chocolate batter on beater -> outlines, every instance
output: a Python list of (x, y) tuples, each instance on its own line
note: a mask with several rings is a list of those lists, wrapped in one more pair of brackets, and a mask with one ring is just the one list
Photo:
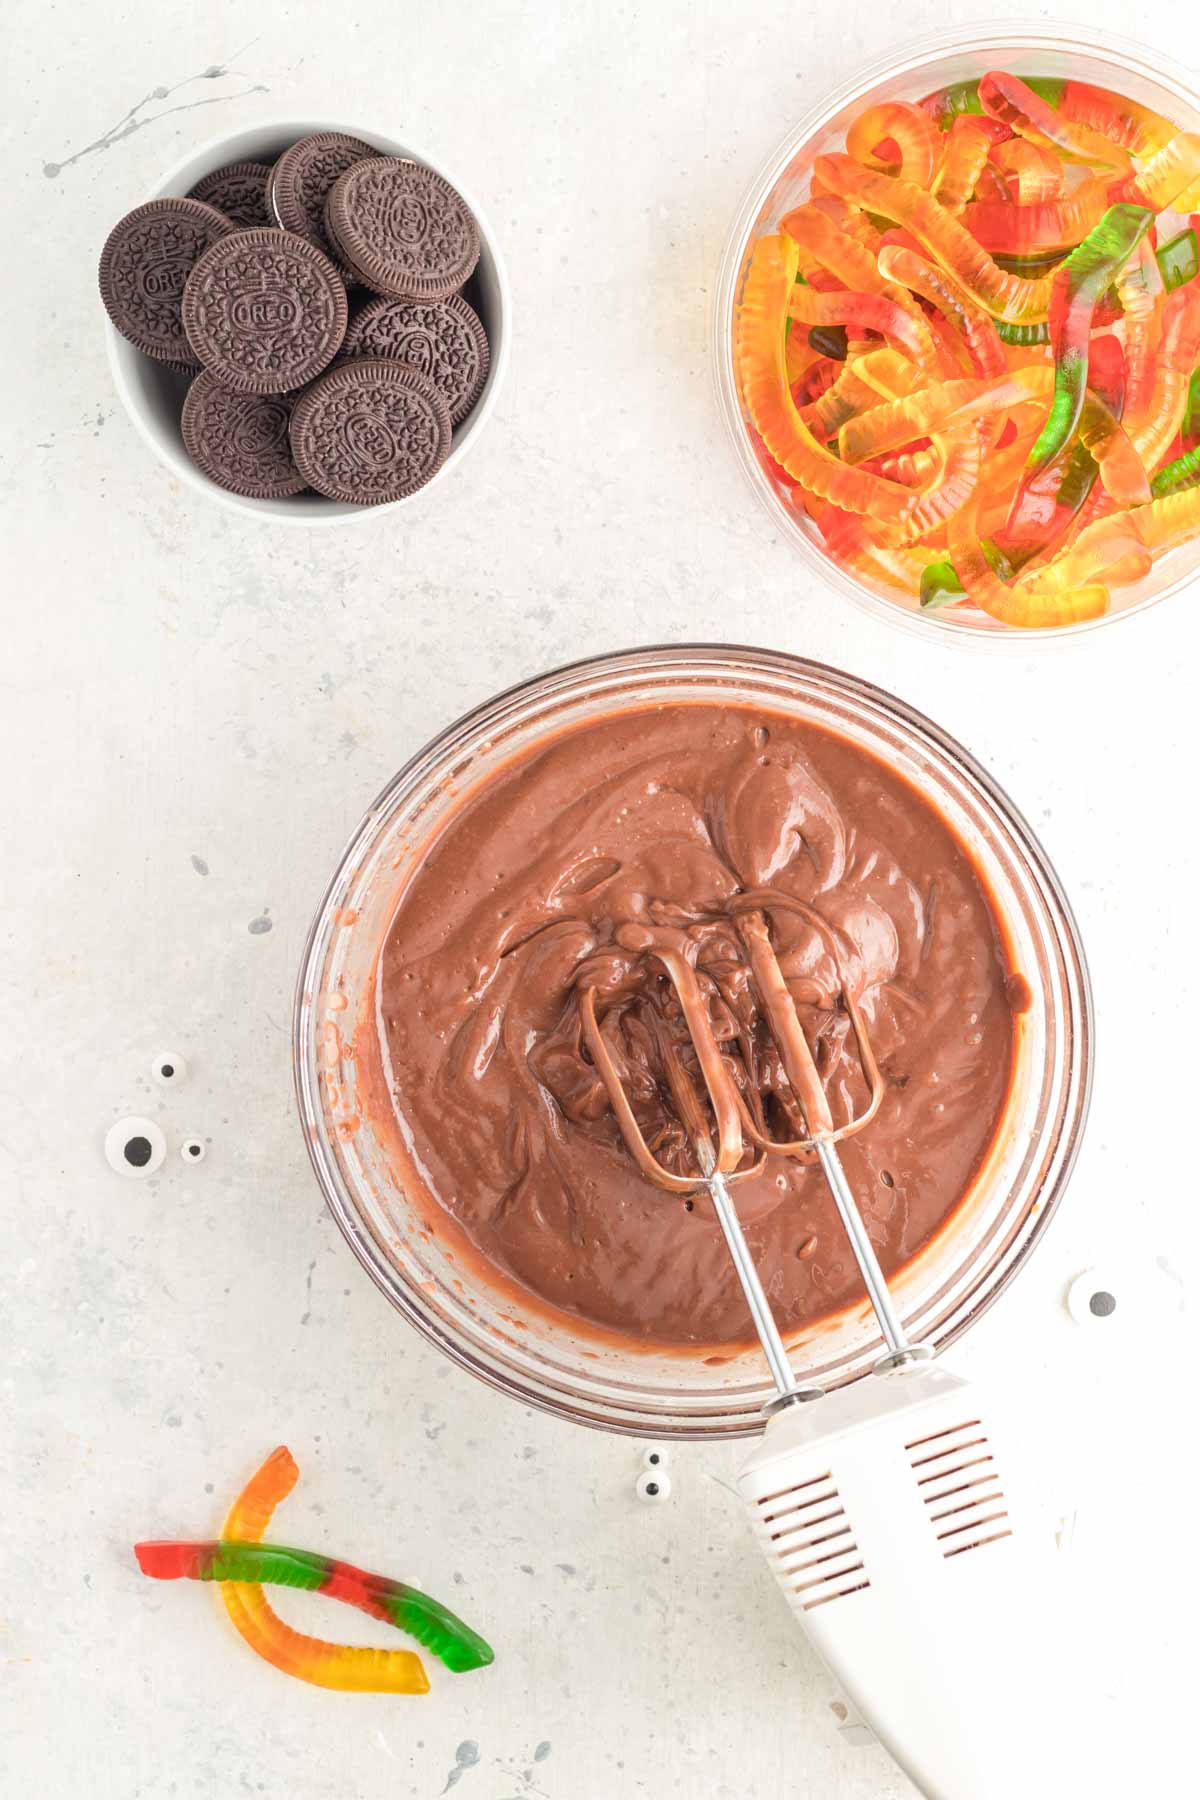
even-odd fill
[[(692, 960), (719, 1040), (752, 1045), (754, 1104), (778, 1139), (805, 1135), (790, 1092), (767, 1042), (730, 905), (748, 891), (804, 902), (819, 918), (820, 929), (793, 906), (768, 911), (775, 951), (816, 1057), (836, 1121), (864, 1108), (867, 1091), (849, 1020), (836, 1002), (843, 978), (858, 1001), (886, 1087), (877, 1116), (842, 1147), (845, 1168), (888, 1276), (916, 1255), (968, 1191), (1002, 1120), (1013, 1060), (1020, 980), (1010, 981), (1001, 930), (971, 858), (939, 814), (879, 761), (836, 735), (763, 709), (675, 704), (609, 716), (536, 745), (470, 796), (440, 830), (399, 900), (379, 963), (378, 1018), (383, 1063), (412, 1176), (459, 1225), (479, 1257), (553, 1307), (635, 1339), (718, 1347), (748, 1342), (750, 1322), (707, 1196), (664, 1193), (634, 1166), (584, 1040), (580, 995), (592, 994), (603, 1035), (622, 1067), (641, 1130), (661, 1164), (684, 1173), (696, 1162), (664, 1090), (664, 1057), (690, 1054), (670, 985), (644, 945), (668, 932)], [(763, 1283), (785, 1332), (815, 1323), (856, 1298), (861, 1286), (818, 1168), (774, 1157), (733, 1191)]]

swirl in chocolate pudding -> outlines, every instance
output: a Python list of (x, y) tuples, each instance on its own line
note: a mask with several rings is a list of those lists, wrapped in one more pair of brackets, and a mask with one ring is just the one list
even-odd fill
[[(842, 977), (858, 1000), (886, 1086), (877, 1116), (842, 1146), (843, 1162), (886, 1274), (922, 1249), (968, 1192), (1004, 1116), (1016, 1037), (1003, 936), (986, 889), (967, 852), (935, 808), (877, 759), (834, 734), (766, 710), (679, 703), (606, 717), (535, 745), (471, 793), (436, 833), (398, 901), (379, 963), (378, 1013), (383, 1061), (411, 1176), (458, 1225), (480, 1259), (551, 1307), (636, 1340), (723, 1347), (749, 1342), (751, 1323), (707, 1196), (664, 1193), (635, 1168), (583, 1039), (579, 996), (593, 989), (602, 1033), (624, 1072), (642, 1134), (669, 1170), (694, 1171), (695, 1159), (665, 1088), (663, 1055), (689, 1052), (670, 983), (646, 944), (670, 938), (694, 967), (719, 1042), (739, 1051), (773, 1136), (803, 1136), (802, 1122), (766, 1030), (732, 913), (739, 895), (767, 893), (808, 907), (766, 906), (771, 938), (838, 1123), (866, 1106), (866, 1085), (840, 993)], [(818, 1168), (774, 1156), (732, 1190), (764, 1285), (785, 1332), (813, 1324), (861, 1296), (861, 1284)]]

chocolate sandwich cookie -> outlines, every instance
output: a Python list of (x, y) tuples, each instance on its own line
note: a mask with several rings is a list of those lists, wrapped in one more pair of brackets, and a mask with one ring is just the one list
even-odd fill
[(275, 223), (310, 241), (332, 258), (349, 285), (355, 279), (348, 269), (340, 267), (340, 261), (324, 230), (324, 208), (327, 195), (336, 180), (357, 161), (376, 158), (379, 151), (363, 141), (343, 133), (316, 133), (295, 143), (277, 160), (271, 172), (268, 199)]
[(276, 499), (298, 494), (306, 487), (305, 478), (297, 469), (291, 454), (289, 431), (295, 396), (233, 392), (205, 370), (192, 382), (184, 401), (181, 424), (184, 445), (193, 462), (213, 481), (230, 492), (251, 498)]
[(200, 180), (190, 192), (191, 196), (214, 207), (240, 228), (265, 228), (275, 224), (267, 206), (267, 190), (272, 165), (251, 161), (228, 164), (211, 172)]
[(188, 341), (182, 318), (182, 298), (188, 277), (205, 252), (236, 229), (215, 207), (190, 197), (169, 197), (146, 203), (127, 214), (111, 231), (102, 251), (99, 267), (99, 285), (102, 302), (115, 329), (145, 354), (160, 362), (195, 366), (196, 357)]
[(445, 398), (453, 425), (457, 425), (472, 411), (485, 383), (489, 362), (488, 340), (477, 314), (459, 294), (448, 299), (434, 302), (377, 298), (362, 309), (351, 322), (341, 350), (342, 357), (376, 357), (403, 362), (429, 377)]
[(183, 302), (183, 321), (194, 355), (226, 386), (240, 392), (276, 394), (302, 386), (327, 367), (339, 349), (347, 326), (348, 306), (344, 284), (329, 259), (306, 240), (278, 229), (235, 232), (214, 245), (198, 261), (187, 282)]
[(366, 358), (343, 363), (316, 382), (297, 402), (291, 423), (292, 453), (297, 466), (310, 485), (329, 498), (369, 506), (402, 499), (427, 483), (442, 465), (451, 447), (451, 422), (446, 401), (430, 379), (404, 363)]
[(475, 267), (480, 249), (478, 228), (469, 208), (454, 188), (439, 175), (408, 159), (376, 157), (353, 165), (331, 186), (325, 208), (326, 232), (338, 256), (367, 287), (389, 297), (434, 300), (447, 298), (465, 284)]

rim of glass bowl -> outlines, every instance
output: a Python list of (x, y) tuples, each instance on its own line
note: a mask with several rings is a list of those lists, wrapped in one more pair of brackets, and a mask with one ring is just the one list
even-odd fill
[(808, 140), (815, 138), (841, 109), (865, 97), (882, 80), (907, 76), (956, 53), (989, 48), (1019, 52), (1032, 46), (1071, 55), (1093, 55), (1127, 77), (1132, 73), (1171, 91), (1184, 106), (1200, 113), (1200, 92), (1185, 67), (1151, 47), (1090, 26), (1022, 19), (981, 21), (921, 35), (871, 59), (808, 110), (760, 166), (744, 194), (722, 251), (711, 314), (711, 358), (719, 411), (738, 462), (761, 507), (814, 572), (863, 609), (907, 631), (964, 647), (1024, 651), (1065, 641), (1142, 614), (1198, 578), (1196, 566), (1175, 574), (1162, 589), (1090, 621), (1030, 631), (984, 622), (944, 618), (936, 611), (911, 611), (864, 586), (824, 554), (767, 481), (748, 438), (733, 363), (733, 309), (751, 233), (769, 195)]
[[(652, 704), (650, 689), (695, 690), (695, 698), (720, 700), (720, 690), (753, 685), (766, 705), (821, 708), (834, 732), (856, 719), (874, 733), (875, 755), (889, 739), (925, 765), (940, 791), (999, 840), (993, 852), (1019, 893), (1047, 983), (1048, 1030), (1037, 1120), (1002, 1212), (971, 1251), (909, 1317), (941, 1349), (962, 1335), (998, 1298), (1044, 1234), (1073, 1168), (1088, 1108), (1091, 1081), (1092, 1005), (1086, 961), (1071, 907), (1036, 836), (999, 785), (956, 740), (911, 706), (856, 676), (781, 652), (748, 646), (702, 643), (636, 648), (572, 662), (515, 685), (470, 710), (431, 739), (386, 785), (353, 834), (318, 908), (302, 957), (293, 1014), (294, 1073), (302, 1128), (319, 1187), (358, 1261), (404, 1318), (455, 1362), (511, 1397), (571, 1421), (626, 1434), (710, 1438), (748, 1435), (761, 1429), (761, 1406), (773, 1390), (761, 1372), (735, 1389), (693, 1394), (606, 1378), (599, 1360), (594, 1374), (564, 1367), (508, 1338), (503, 1345), (441, 1293), (434, 1300), (383, 1251), (357, 1195), (322, 1099), (321, 1035), (325, 978), (343, 911), (396, 826), (467, 767), (472, 756), (535, 724), (544, 732), (571, 709), (600, 713), (618, 703)], [(831, 1387), (865, 1374), (871, 1357), (862, 1347), (817, 1369)]]

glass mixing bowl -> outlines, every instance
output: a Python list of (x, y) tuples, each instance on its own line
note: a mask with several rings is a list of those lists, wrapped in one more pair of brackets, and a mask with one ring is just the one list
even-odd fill
[[(976, 1185), (931, 1244), (893, 1281), (893, 1292), (912, 1333), (943, 1347), (959, 1336), (1004, 1289), (1040, 1237), (1068, 1179), (1085, 1118), (1090, 1075), (1091, 1007), (1085, 961), (1069, 906), (1036, 838), (999, 788), (962, 748), (923, 716), (870, 684), (818, 664), (762, 649), (700, 645), (636, 650), (569, 665), (502, 693), (447, 728), (408, 763), (379, 796), (354, 834), (316, 915), (303, 960), (294, 1015), (295, 1076), (305, 1140), (327, 1202), (357, 1257), (400, 1313), (457, 1362), (513, 1397), (579, 1423), (640, 1435), (713, 1438), (760, 1430), (760, 1409), (772, 1390), (757, 1346), (721, 1356), (602, 1338), (484, 1272), (461, 1255), (442, 1213), (420, 1193), (406, 1192), (393, 1117), (380, 1076), (375, 1023), (375, 966), (399, 892), (462, 797), (538, 738), (614, 709), (685, 701), (766, 706), (837, 732), (882, 759), (934, 803), (971, 852), (1006, 926), (1012, 966), (1028, 980), (1033, 1004), (1022, 1017), (1013, 1089), (1006, 1122)], [(804, 1332), (792, 1341), (793, 1361), (804, 1377), (834, 1387), (866, 1373), (878, 1349), (878, 1334), (864, 1304)]]
[(808, 198), (812, 164), (817, 155), (843, 149), (847, 126), (865, 107), (891, 100), (915, 101), (950, 84), (1002, 68), (1015, 74), (1070, 78), (1114, 90), (1176, 121), (1182, 130), (1200, 131), (1200, 96), (1194, 79), (1147, 46), (1083, 27), (1043, 22), (965, 24), (884, 54), (812, 109), (770, 156), (750, 186), (732, 224), (720, 264), (711, 319), (713, 367), (719, 406), (738, 460), (777, 532), (799, 552), (805, 563), (853, 601), (892, 621), (958, 644), (1028, 646), (1074, 636), (1142, 610), (1184, 587), (1200, 566), (1200, 539), (1179, 547), (1159, 559), (1139, 584), (1112, 590), (1110, 610), (1099, 619), (1064, 627), (1032, 631), (1012, 629), (973, 607), (922, 610), (915, 594), (908, 601), (841, 567), (826, 554), (819, 531), (803, 511), (789, 502), (790, 484), (779, 483), (762, 467), (749, 431), (733, 364), (733, 321), (749, 255), (757, 238), (776, 229), (781, 216)]

